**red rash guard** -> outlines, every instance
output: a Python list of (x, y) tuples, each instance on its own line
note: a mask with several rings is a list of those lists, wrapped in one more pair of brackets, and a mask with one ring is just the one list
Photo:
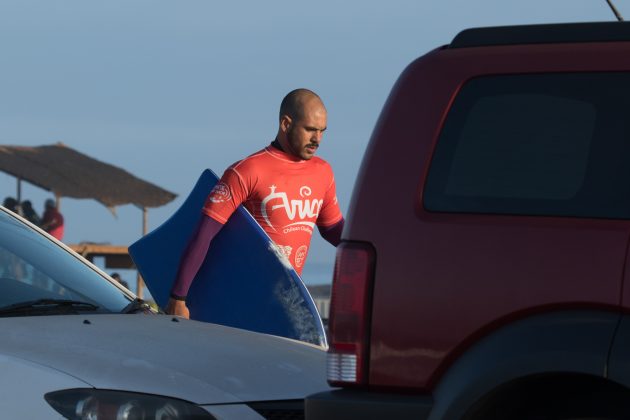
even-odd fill
[(180, 265), (180, 269), (172, 291), (173, 297), (180, 298), (186, 296), (191, 283), (203, 260), (198, 255), (205, 254), (212, 238), (242, 203), (266, 232), (300, 275), (306, 260), (313, 231), (316, 225), (325, 239), (334, 244), (338, 243), (343, 223), (343, 218), (337, 202), (335, 183), (332, 170), (329, 164), (319, 157), (303, 160), (270, 146), (229, 167), (209, 195), (202, 211), (212, 220), (204, 220), (198, 228)]

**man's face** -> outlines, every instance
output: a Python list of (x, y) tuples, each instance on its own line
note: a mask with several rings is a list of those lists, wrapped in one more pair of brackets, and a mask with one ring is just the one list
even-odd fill
[(315, 155), (327, 126), (327, 113), (322, 103), (317, 100), (311, 100), (305, 104), (304, 109), (303, 118), (296, 120), (290, 120), (287, 130), (287, 138), (290, 150), (292, 154), (305, 160), (309, 160)]

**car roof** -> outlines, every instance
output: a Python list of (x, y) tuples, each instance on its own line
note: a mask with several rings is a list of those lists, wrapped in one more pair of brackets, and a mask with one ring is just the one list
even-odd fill
[(457, 34), (447, 48), (463, 48), (485, 46), (528, 44), (566, 43), (630, 41), (630, 22), (591, 22), (589, 23), (573, 23), (551, 24), (506, 26), (477, 28), (466, 29)]

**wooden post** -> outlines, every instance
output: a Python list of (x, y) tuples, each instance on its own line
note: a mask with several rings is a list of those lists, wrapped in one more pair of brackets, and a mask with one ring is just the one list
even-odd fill
[[(146, 207), (142, 207), (143, 218), (142, 227), (142, 236), (145, 236), (148, 232), (148, 212)], [(143, 298), (143, 292), (144, 282), (139, 272), (137, 274), (137, 293), (136, 293), (139, 298)]]
[(142, 235), (145, 236), (148, 232), (148, 212), (146, 207), (144, 207), (142, 208), (143, 212), (143, 226)]
[(17, 203), (15, 207), (15, 212), (21, 216), (25, 215), (24, 214), (22, 210), (22, 206), (21, 200), (22, 202), (21, 195), (21, 178), (17, 177), (17, 184), (16, 199)]
[(18, 202), (18, 204), (21, 204), (22, 199), (21, 198), (21, 178), (18, 177), (17, 180), (17, 186), (16, 199)]

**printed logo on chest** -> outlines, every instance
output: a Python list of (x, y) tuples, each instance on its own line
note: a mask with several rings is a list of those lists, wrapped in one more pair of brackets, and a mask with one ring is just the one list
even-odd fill
[(290, 199), (286, 192), (276, 192), (277, 187), (273, 185), (269, 187), (271, 191), (261, 202), (261, 213), (267, 225), (276, 231), (276, 226), (272, 225), (272, 220), (277, 220), (275, 216), (278, 210), (292, 222), (284, 226), (283, 232), (288, 233), (294, 230), (305, 230), (305, 227), (311, 234), (315, 224), (313, 220), (317, 218), (323, 203), (323, 199), (314, 199), (310, 198), (312, 194), (311, 188), (307, 186), (300, 187), (299, 192), (300, 198)]

